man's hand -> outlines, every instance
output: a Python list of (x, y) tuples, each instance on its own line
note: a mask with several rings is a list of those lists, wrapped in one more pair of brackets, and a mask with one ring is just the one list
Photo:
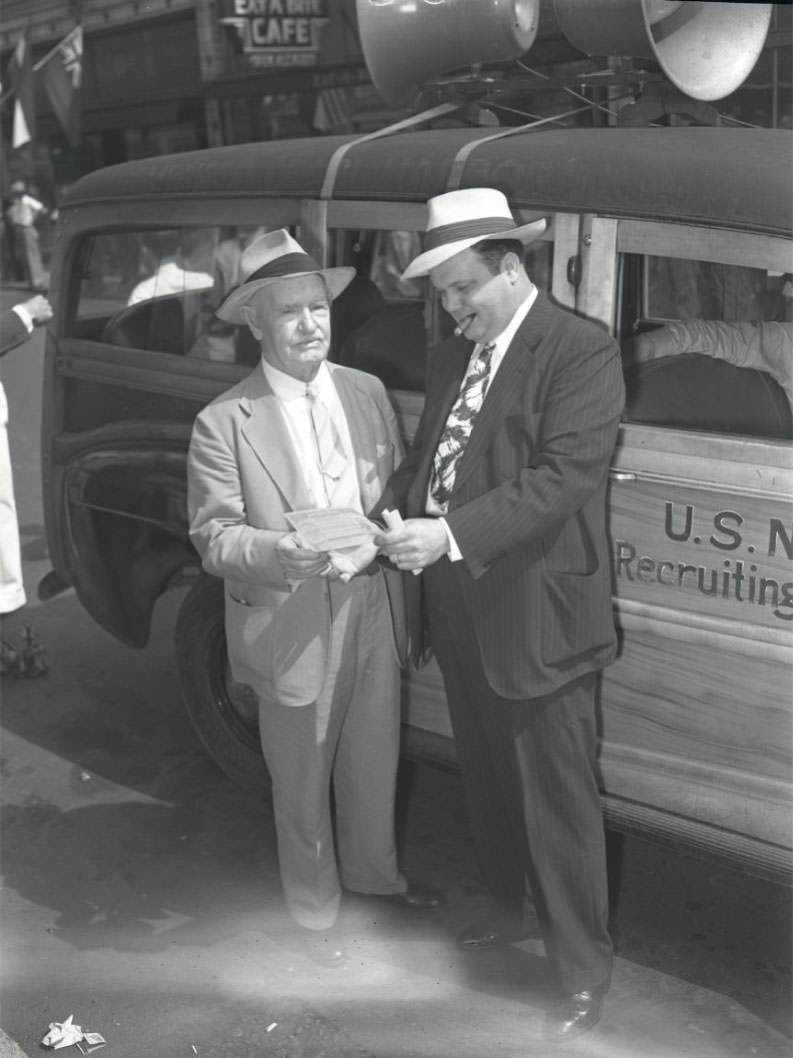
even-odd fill
[(331, 568), (328, 555), (302, 547), (296, 533), (292, 533), (281, 537), (276, 543), (276, 553), (286, 578), (290, 580), (303, 580), (314, 576), (329, 573)]
[(636, 334), (623, 343), (625, 364), (640, 363), (669, 356), (679, 352), (671, 338), (668, 328), (662, 327), (652, 331)]
[(432, 518), (406, 519), (399, 528), (382, 533), (375, 538), (375, 542), (391, 561), (401, 570), (418, 570), (432, 564), (448, 552), (448, 538), (444, 527), (440, 520)]
[(28, 314), (34, 325), (42, 324), (50, 320), (53, 315), (53, 310), (47, 298), (39, 294), (24, 302), (20, 303), (20, 307)]
[(334, 570), (342, 581), (347, 582), (354, 576), (369, 567), (375, 559), (378, 550), (373, 538), (364, 542), (356, 547), (331, 552), (329, 557)]

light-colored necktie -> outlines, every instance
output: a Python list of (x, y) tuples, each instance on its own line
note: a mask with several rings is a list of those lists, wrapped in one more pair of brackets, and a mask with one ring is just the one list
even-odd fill
[(321, 398), (316, 382), (309, 382), (306, 387), (306, 396), (309, 403), (317, 460), (329, 505), (333, 505), (334, 493), (347, 464), (347, 460), (340, 431), (334, 422), (327, 406)]
[(481, 407), (488, 387), (491, 363), (495, 345), (491, 343), (481, 348), (477, 354), (473, 364), (464, 381), (448, 417), (434, 456), (430, 487), (430, 494), (441, 509), (445, 512), (453, 488), (458, 465), (467, 444), (477, 415)]

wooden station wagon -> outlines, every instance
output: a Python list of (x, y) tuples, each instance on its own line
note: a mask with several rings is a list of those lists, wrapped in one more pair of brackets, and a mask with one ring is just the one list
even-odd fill
[[(600, 713), (602, 795), (607, 822), (726, 856), (748, 870), (788, 880), (791, 870), (793, 591), (793, 463), (791, 459), (791, 348), (771, 372), (724, 363), (720, 344), (681, 347), (648, 365), (635, 362), (641, 343), (706, 321), (738, 340), (750, 326), (783, 342), (790, 332), (793, 214), (789, 132), (720, 128), (605, 128), (550, 131), (432, 129), (358, 139), (334, 137), (242, 145), (137, 161), (89, 174), (72, 187), (61, 209), (51, 291), (58, 311), (47, 336), (43, 476), (48, 540), (54, 567), (41, 593), (73, 583), (85, 608), (105, 629), (134, 648), (146, 645), (154, 603), (166, 590), (188, 587), (174, 634), (186, 707), (208, 750), (234, 780), (259, 788), (267, 782), (250, 694), (227, 680), (221, 585), (202, 573), (186, 532), (185, 459), (193, 418), (203, 405), (250, 370), (258, 355), (248, 336), (219, 322), (213, 312), (234, 280), (234, 263), (251, 229), (286, 226), (324, 264), (356, 264), (359, 276), (349, 298), (335, 303), (333, 357), (379, 374), (388, 386), (407, 440), (421, 412), (425, 353), (449, 325), (426, 282), (402, 282), (401, 269), (419, 244), (429, 197), (456, 187), (493, 185), (506, 193), (517, 218), (548, 217), (548, 230), (526, 258), (531, 276), (559, 303), (599, 322), (623, 343), (629, 398), (611, 471), (610, 508), (615, 618), (622, 638), (619, 659), (603, 676)], [(439, 672), (433, 662), (404, 678), (404, 751), (428, 759), (453, 762), (454, 748)], [(383, 340), (369, 347), (355, 340), (355, 327), (377, 315)], [(141, 298), (131, 295), (144, 278), (162, 277)]]

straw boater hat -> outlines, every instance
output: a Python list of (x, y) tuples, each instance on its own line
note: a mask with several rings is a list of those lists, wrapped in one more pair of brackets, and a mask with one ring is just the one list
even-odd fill
[(428, 200), (429, 215), (423, 250), (406, 268), (402, 278), (407, 279), (425, 275), (445, 261), (482, 240), (495, 239), (515, 239), (527, 245), (540, 236), (547, 227), (544, 218), (517, 227), (506, 198), (499, 190), (488, 188), (470, 188), (445, 193)]
[(240, 262), (240, 269), (243, 279), (239, 286), (233, 290), (216, 311), (216, 315), (223, 320), (234, 323), (243, 324), (247, 322), (243, 314), (243, 307), (259, 289), (279, 279), (317, 274), (323, 277), (331, 300), (338, 296), (347, 286), (355, 275), (355, 269), (351, 267), (339, 267), (323, 268), (305, 251), (286, 229), (279, 229), (267, 233), (254, 240), (243, 252)]

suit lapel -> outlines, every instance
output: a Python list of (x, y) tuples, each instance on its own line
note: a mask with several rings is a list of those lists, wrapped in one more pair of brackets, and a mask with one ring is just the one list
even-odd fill
[(354, 375), (343, 368), (329, 363), (330, 372), (344, 411), (355, 456), (358, 485), (363, 511), (369, 511), (379, 498), (385, 483), (378, 471), (380, 460), (378, 445), (388, 444), (388, 439), (383, 432), (376, 429), (377, 422), (372, 418), (372, 399), (357, 383)]
[(368, 487), (372, 476), (372, 468), (377, 466), (376, 440), (371, 420), (364, 414), (364, 408), (369, 406), (369, 401), (364, 394), (360, 393), (351, 374), (341, 369), (329, 364), (332, 379), (340, 399), (349, 431), (356, 463), (356, 472), (363, 509), (368, 510), (378, 497), (370, 498), (370, 492), (375, 491)]
[(433, 461), (438, 444), (450, 412), (457, 395), (474, 347), (470, 341), (460, 338), (452, 339), (439, 349), (438, 354), (442, 359), (439, 369), (440, 379), (436, 392), (428, 393), (424, 417), (427, 431), (423, 444), (423, 459), (417, 470), (415, 482), (420, 488), (422, 497), (426, 494)]
[(545, 333), (548, 302), (539, 292), (535, 302), (515, 335), (496, 374), (477, 418), (456, 472), (454, 490), (469, 476), (502, 424), (508, 408), (514, 403), (516, 393), (522, 393), (525, 385), (525, 376), (531, 364), (536, 350)]
[(291, 509), (300, 509), (312, 507), (312, 501), (303, 481), (279, 402), (270, 388), (262, 371), (259, 367), (249, 377), (244, 391), (240, 399), (240, 408), (247, 417), (241, 431), (255, 453), (265, 471), (271, 476)]

